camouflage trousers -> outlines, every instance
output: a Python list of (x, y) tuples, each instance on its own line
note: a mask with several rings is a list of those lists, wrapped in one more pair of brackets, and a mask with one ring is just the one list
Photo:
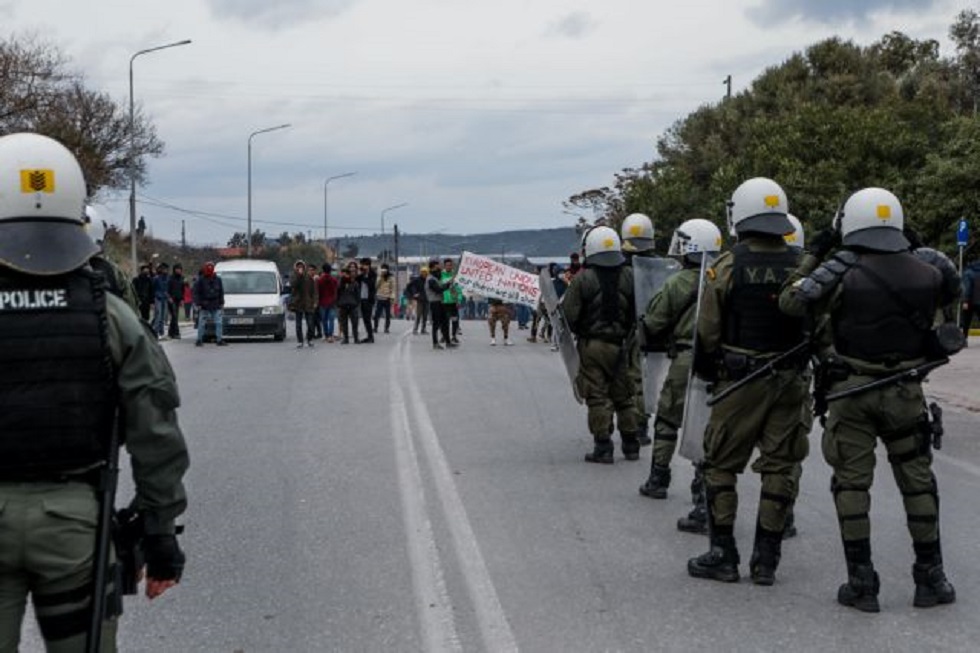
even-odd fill
[(580, 339), (578, 345), (580, 364), (576, 385), (587, 406), (589, 430), (596, 440), (609, 439), (614, 429), (614, 418), (621, 434), (635, 434), (638, 428), (633, 383), (628, 373), (628, 351), (622, 346), (593, 339)]
[[(884, 444), (896, 483), (903, 497), (907, 528), (915, 544), (933, 543), (939, 540), (939, 504), (937, 483), (932, 470), (931, 440), (922, 430), (920, 421), (924, 413), (924, 400), (920, 382), (905, 382), (865, 392), (830, 403), (828, 419), (822, 441), (823, 457), (833, 469), (832, 487), (842, 538), (846, 544), (870, 539), (870, 494), (876, 461), (875, 448), (879, 438)], [(870, 382), (874, 377), (854, 376), (834, 386), (832, 392)]]
[(675, 358), (671, 359), (669, 370), (659, 396), (654, 424), (653, 460), (656, 465), (666, 467), (670, 465), (677, 445), (678, 431), (682, 421), (686, 391), (692, 359), (692, 351), (680, 351)]
[[(755, 448), (760, 451), (751, 469), (761, 475), (762, 483), (758, 509), (758, 524), (767, 531), (783, 532), (787, 512), (796, 500), (799, 487), (800, 464), (809, 453), (809, 377), (794, 369), (780, 371), (749, 383), (713, 407), (705, 435), (704, 477), (711, 515), (717, 535), (731, 535), (738, 508), (737, 476), (743, 472)], [(725, 388), (726, 382), (718, 383), (717, 391)]]
[(510, 310), (507, 306), (499, 305), (491, 305), (489, 311), (488, 323), (491, 337), (495, 337), (496, 331), (496, 324), (500, 322), (502, 328), (503, 336), (506, 340), (509, 336), (509, 326), (511, 318)]

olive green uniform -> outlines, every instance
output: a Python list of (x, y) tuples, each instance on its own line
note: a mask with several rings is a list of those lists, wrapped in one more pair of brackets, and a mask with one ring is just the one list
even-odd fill
[[(562, 300), (563, 309), (570, 328), (577, 337), (580, 360), (579, 374), (576, 382), (579, 393), (585, 400), (588, 410), (588, 427), (597, 443), (610, 440), (614, 427), (614, 414), (621, 436), (626, 440), (635, 441), (638, 423), (634, 398), (635, 389), (628, 371), (629, 363), (628, 338), (633, 327), (635, 308), (632, 269), (626, 266), (616, 268), (588, 268), (574, 277)], [(614, 319), (605, 319), (598, 308), (602, 303), (602, 290), (598, 274), (616, 272), (616, 314)]]
[[(833, 469), (832, 488), (848, 565), (870, 564), (870, 494), (876, 461), (875, 448), (878, 438), (884, 443), (895, 480), (903, 498), (908, 530), (919, 562), (928, 565), (940, 564), (938, 487), (931, 468), (932, 458), (929, 435), (924, 428), (924, 399), (920, 379), (908, 379), (901, 382), (861, 392), (830, 403), (822, 441), (823, 456)], [(925, 356), (883, 363), (844, 355), (833, 325), (845, 314), (843, 278), (847, 264), (835, 267), (841, 274), (828, 276), (824, 266), (816, 273), (820, 260), (807, 254), (796, 272), (789, 279), (780, 297), (781, 308), (787, 313), (799, 315), (812, 314), (824, 325), (819, 334), (819, 343), (824, 363), (832, 379), (825, 391), (832, 393), (863, 385), (925, 363)], [(937, 306), (955, 301), (959, 280), (951, 279), (942, 287), (935, 272), (933, 281), (939, 288), (933, 299)], [(901, 292), (907, 279), (888, 279)], [(810, 283), (811, 294), (802, 290), (804, 282)]]
[(131, 281), (118, 265), (102, 255), (97, 255), (91, 259), (92, 268), (104, 275), (109, 290), (128, 304), (139, 317), (139, 302)]
[[(49, 653), (72, 653), (84, 650), (86, 632), (58, 639), (47, 635), (71, 631), (80, 618), (87, 630), (93, 568), (98, 500), (94, 485), (71, 479), (68, 474), (64, 482), (0, 483), (0, 651), (17, 651), (27, 597), (30, 593)], [(117, 377), (117, 388), (124, 425), (125, 446), (131, 457), (136, 493), (133, 507), (144, 512), (146, 534), (174, 534), (175, 520), (187, 507), (182, 479), (190, 461), (176, 416), (179, 399), (174, 374), (154, 335), (126, 304), (115, 296), (106, 295), (110, 351)], [(115, 651), (115, 617), (108, 618), (104, 632), (103, 651)]]
[(659, 293), (653, 297), (642, 320), (647, 342), (665, 342), (671, 364), (658, 400), (654, 429), (653, 459), (655, 464), (666, 467), (670, 465), (676, 447), (678, 430), (683, 417), (684, 403), (692, 356), (691, 351), (699, 276), (699, 268), (687, 267), (668, 278)]
[[(805, 417), (809, 399), (810, 373), (803, 371), (805, 357), (750, 382), (713, 407), (704, 440), (704, 472), (710, 519), (715, 534), (731, 537), (738, 507), (736, 487), (737, 475), (743, 472), (756, 447), (760, 453), (752, 468), (762, 479), (757, 522), (757, 542), (761, 530), (769, 534), (782, 534), (788, 510), (798, 495), (800, 464), (808, 454), (810, 422)], [(780, 351), (735, 347), (725, 343), (726, 319), (731, 319), (729, 307), (736, 253), (728, 252), (721, 255), (707, 273), (698, 323), (698, 352), (747, 362), (757, 368), (778, 355)], [(777, 255), (788, 251), (783, 241), (748, 236), (739, 240), (752, 254)], [(763, 266), (747, 269), (747, 276), (769, 281), (785, 279), (790, 270)], [(737, 381), (737, 377), (724, 365), (720, 365), (719, 378), (713, 391), (718, 392)], [(796, 339), (803, 339), (801, 330)]]

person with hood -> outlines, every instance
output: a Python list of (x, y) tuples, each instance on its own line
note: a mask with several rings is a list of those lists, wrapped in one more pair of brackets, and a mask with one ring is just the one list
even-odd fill
[(168, 333), (169, 337), (173, 339), (180, 339), (179, 320), (180, 306), (183, 301), (185, 281), (183, 274), (182, 265), (178, 263), (173, 266), (172, 272), (167, 281), (168, 307), (170, 319)]
[(223, 338), (223, 318), (224, 296), (222, 280), (216, 275), (214, 263), (209, 261), (205, 263), (194, 285), (192, 294), (194, 303), (198, 306), (198, 329), (195, 345), (199, 347), (203, 345), (207, 322), (210, 320), (214, 325), (216, 342), (219, 347), (227, 344)]
[(304, 261), (298, 259), (294, 265), (293, 272), (290, 279), (291, 294), (288, 304), (288, 309), (294, 312), (296, 337), (297, 341), (296, 348), (301, 349), (304, 343), (303, 328), (304, 322), (307, 328), (306, 343), (309, 348), (314, 347), (313, 338), (314, 329), (313, 316), (317, 303), (315, 282), (307, 273), (307, 267)]
[(349, 344), (352, 336), (355, 344), (359, 344), (358, 325), (358, 316), (360, 304), (360, 285), (357, 279), (358, 269), (355, 262), (351, 261), (341, 272), (337, 293), (337, 305), (339, 316), (340, 328), (342, 336), (342, 344)]
[(139, 315), (145, 321), (149, 322), (152, 307), (154, 299), (153, 294), (153, 278), (151, 274), (151, 266), (148, 264), (142, 264), (139, 269), (139, 273), (132, 283), (137, 299)]

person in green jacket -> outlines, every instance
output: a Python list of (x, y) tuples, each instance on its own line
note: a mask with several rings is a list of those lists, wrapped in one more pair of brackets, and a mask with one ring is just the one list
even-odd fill
[[(445, 312), (445, 318), (449, 322), (451, 338), (449, 344), (459, 345), (460, 326), (459, 305), (465, 300), (461, 289), (455, 284), (451, 284), (444, 292), (442, 301)], [(451, 283), (455, 276), (454, 269), (454, 261), (450, 258), (445, 258), (443, 262), (443, 269), (441, 273), (441, 281), (444, 283)]]
[[(101, 488), (115, 478), (110, 466), (115, 428), (130, 457), (136, 496), (131, 507), (141, 515), (147, 597), (156, 598), (180, 582), (185, 558), (177, 542), (175, 521), (188, 505), (182, 480), (190, 460), (175, 414), (180, 402), (175, 376), (154, 334), (87, 263), (98, 250), (83, 228), (81, 214), (87, 187), (80, 167), (71, 152), (55, 140), (36, 134), (21, 133), (0, 137), (0, 361), (6, 377), (0, 392), (0, 631), (0, 651), (18, 651), (23, 616), (29, 596), (47, 651), (74, 652), (101, 641), (100, 651), (116, 651), (115, 634), (121, 607), (121, 589), (110, 572), (104, 587), (95, 587), (95, 568), (108, 564), (110, 554), (97, 561), (97, 523), (112, 506), (102, 502)], [(106, 595), (103, 613), (92, 618), (94, 592)]]
[(614, 463), (614, 446), (611, 438), (614, 428), (614, 416), (620, 433), (623, 455), (627, 460), (638, 461), (640, 446), (637, 435), (638, 422), (634, 400), (635, 389), (628, 371), (628, 339), (635, 325), (635, 302), (632, 269), (625, 264), (618, 235), (610, 227), (596, 227), (587, 234), (585, 240), (586, 268), (574, 278), (562, 298), (563, 310), (571, 331), (576, 335), (580, 363), (576, 386), (588, 409), (588, 426), (594, 440), (594, 451), (585, 455), (586, 462), (608, 464)]
[[(639, 488), (640, 494), (656, 499), (665, 499), (671, 480), (670, 464), (676, 448), (679, 428), (683, 417), (685, 398), (693, 353), (692, 350), (702, 257), (706, 253), (718, 253), (723, 239), (719, 230), (710, 220), (692, 219), (681, 224), (674, 232), (667, 255), (680, 259), (682, 269), (668, 278), (658, 294), (653, 297), (642, 320), (641, 326), (647, 343), (665, 344), (671, 364), (659, 397), (654, 426), (655, 432), (649, 479)], [(702, 504), (703, 480), (698, 468), (692, 486), (692, 500), (697, 507)]]

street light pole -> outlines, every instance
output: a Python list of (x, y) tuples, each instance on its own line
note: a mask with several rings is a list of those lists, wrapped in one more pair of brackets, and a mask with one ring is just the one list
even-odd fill
[(356, 175), (356, 172), (349, 172), (327, 178), (324, 183), (324, 245), (328, 246), (328, 185), (331, 181)]
[(401, 203), (396, 205), (392, 206), (386, 208), (381, 211), (381, 235), (384, 236), (385, 232), (385, 223), (384, 218), (386, 213), (409, 205), (406, 203)]
[(138, 56), (161, 50), (191, 44), (191, 40), (188, 39), (141, 50), (131, 56), (129, 64), (129, 154), (128, 169), (130, 180), (129, 210), (130, 214), (130, 241), (132, 275), (137, 275), (136, 216), (136, 171), (135, 148), (135, 116), (134, 93), (134, 76), (133, 69), (134, 61)]
[(248, 138), (248, 170), (247, 174), (248, 178), (247, 199), (247, 221), (246, 244), (246, 257), (251, 259), (252, 253), (252, 186), (251, 165), (252, 139), (257, 135), (287, 128), (292, 126), (288, 123), (255, 131), (250, 134)]

